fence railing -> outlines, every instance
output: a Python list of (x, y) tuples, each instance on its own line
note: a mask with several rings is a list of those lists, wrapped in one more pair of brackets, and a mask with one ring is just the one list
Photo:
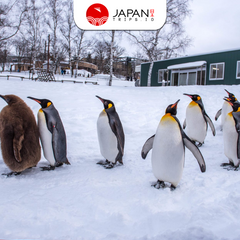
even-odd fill
[[(52, 82), (63, 82), (61, 83), (66, 82), (81, 83), (87, 84), (90, 83), (94, 85), (98, 85), (98, 82), (94, 81), (90, 81), (88, 80), (84, 81), (68, 80), (52, 80)], [(12, 78), (20, 78), (22, 82), (25, 78), (27, 80), (31, 80), (38, 81), (38, 77), (32, 78), (21, 76), (14, 75), (10, 74), (12, 75), (0, 75), (0, 77), (4, 77), (8, 79), (6, 80), (10, 80), (10, 76)]]

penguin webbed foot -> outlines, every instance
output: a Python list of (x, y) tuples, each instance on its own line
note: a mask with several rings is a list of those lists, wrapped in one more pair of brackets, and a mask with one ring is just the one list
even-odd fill
[(102, 160), (96, 163), (97, 164), (104, 166), (109, 164), (111, 163), (107, 160), (103, 161), (105, 160)]
[(112, 169), (115, 165), (115, 163), (109, 162), (108, 164), (104, 165), (104, 168), (107, 169)]
[(124, 164), (123, 163), (122, 160), (118, 160), (114, 163), (107, 160), (106, 161), (100, 160), (102, 161), (97, 162), (97, 164), (101, 165), (106, 169), (111, 169), (116, 166), (120, 166)]
[[(161, 189), (159, 188), (163, 189), (167, 187), (168, 186), (170, 185), (166, 185), (164, 181), (162, 181), (158, 180), (157, 182), (151, 185), (152, 186), (157, 189)], [(177, 188), (172, 184), (170, 186), (170, 190), (173, 191)]]
[(239, 170), (239, 166), (236, 167), (236, 165), (235, 167), (233, 163), (229, 161), (229, 163), (222, 163), (220, 166), (229, 171), (231, 170), (238, 171)]
[(55, 169), (55, 166), (51, 166), (51, 165), (47, 167), (41, 167), (41, 171), (50, 171)]
[(199, 142), (197, 145), (197, 147), (201, 147), (204, 143), (205, 142), (201, 143)]
[(229, 162), (230, 163), (223, 163), (219, 166), (223, 167), (230, 166), (234, 167), (233, 163)]
[(167, 186), (165, 185), (164, 181), (162, 181), (158, 180), (157, 182), (151, 185), (153, 187), (157, 189), (164, 188)]
[(9, 177), (13, 175), (15, 175), (16, 176), (21, 174), (21, 172), (10, 172), (8, 173), (2, 173), (3, 176)]
[(108, 165), (103, 166), (107, 169), (110, 169), (114, 167), (121, 166), (123, 165), (123, 161), (121, 160), (117, 160), (115, 163), (111, 162), (108, 161)]

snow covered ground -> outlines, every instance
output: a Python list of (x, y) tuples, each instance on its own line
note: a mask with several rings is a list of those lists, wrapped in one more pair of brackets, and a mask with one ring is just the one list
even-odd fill
[[(100, 85), (51, 82), (36, 82), (28, 80), (12, 79), (8, 81), (3, 76), (0, 80), (0, 94), (15, 94), (22, 98), (30, 106), (36, 117), (40, 105), (26, 97), (49, 98), (58, 110), (64, 124), (67, 136), (69, 166), (65, 165), (53, 171), (40, 171), (40, 167), (49, 165), (43, 156), (37, 167), (27, 170), (20, 175), (7, 178), (0, 175), (0, 239), (63, 239), (120, 240), (124, 239), (137, 240), (185, 240), (200, 239), (204, 240), (221, 239), (240, 239), (239, 221), (240, 217), (240, 193), (239, 189), (240, 179), (240, 171), (228, 171), (222, 168), (220, 164), (227, 161), (223, 151), (223, 134), (220, 130), (220, 122), (215, 122), (213, 118), (222, 105), (225, 94), (224, 88), (233, 93), (240, 99), (240, 86), (196, 86), (136, 88), (133, 82), (113, 80), (113, 87), (107, 87), (103, 79)], [(154, 134), (158, 124), (167, 106), (180, 98), (177, 116), (182, 124), (185, 117), (186, 108), (191, 100), (182, 93), (198, 94), (202, 97), (206, 111), (213, 121), (217, 130), (217, 134), (214, 138), (209, 127), (204, 145), (200, 149), (206, 161), (207, 169), (205, 173), (201, 173), (197, 162), (190, 151), (186, 149), (185, 167), (182, 180), (174, 192), (167, 188), (158, 190), (150, 186), (156, 181), (151, 169), (151, 151), (146, 160), (141, 159), (141, 149), (146, 139)], [(95, 163), (103, 159), (100, 153), (97, 136), (96, 122), (103, 105), (95, 95), (112, 100), (115, 104), (124, 128), (126, 139), (124, 160), (124, 165), (108, 170)], [(0, 155), (0, 173), (5, 173), (9, 172)], [(0, 110), (7, 104), (0, 99)]]

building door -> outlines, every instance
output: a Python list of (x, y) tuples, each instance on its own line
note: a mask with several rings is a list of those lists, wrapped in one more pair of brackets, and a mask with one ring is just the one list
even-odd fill
[(176, 73), (173, 73), (172, 76), (172, 81), (173, 85), (172, 83), (173, 86), (178, 86), (178, 75), (180, 74)]
[(188, 75), (188, 85), (196, 85), (197, 81), (196, 82), (197, 78), (196, 80), (197, 73), (195, 72), (189, 72)]
[(180, 73), (178, 81), (178, 85), (187, 85), (187, 73)]
[(205, 70), (201, 71), (198, 71), (197, 74), (197, 85), (204, 85), (205, 83), (205, 74), (206, 76)]
[(171, 85), (177, 86), (186, 85), (204, 85), (205, 83), (205, 70), (199, 71), (199, 69), (184, 69), (182, 70), (173, 70), (172, 73)]

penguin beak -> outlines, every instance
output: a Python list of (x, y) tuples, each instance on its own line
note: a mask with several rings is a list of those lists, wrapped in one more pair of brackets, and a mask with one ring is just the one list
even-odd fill
[(102, 98), (96, 95), (96, 97), (100, 99), (100, 101), (104, 104), (105, 99)]
[(231, 94), (225, 89), (224, 90), (229, 94), (227, 95)]
[(31, 99), (39, 103), (40, 105), (41, 103), (42, 102), (38, 99), (31, 97), (28, 96), (27, 98)]
[(192, 98), (192, 95), (184, 93), (183, 95), (185, 95), (191, 98)]
[(177, 108), (177, 105), (180, 100), (181, 99), (177, 100), (177, 102), (172, 105), (171, 108)]
[(224, 100), (228, 102), (232, 107), (233, 105), (233, 103), (232, 103), (230, 98), (226, 98), (225, 96)]
[(9, 98), (5, 98), (5, 96), (4, 95), (0, 95), (0, 97), (8, 103), (9, 103), (10, 99)]

